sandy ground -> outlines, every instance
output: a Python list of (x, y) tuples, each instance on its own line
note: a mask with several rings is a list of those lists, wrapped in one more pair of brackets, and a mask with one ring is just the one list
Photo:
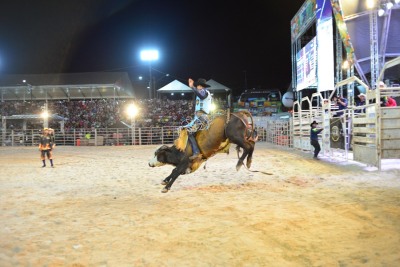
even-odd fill
[(170, 173), (172, 166), (149, 168), (148, 162), (157, 146), (123, 147), (57, 147), (54, 153), (56, 168), (42, 168), (37, 148), (0, 148), (0, 208), (0, 266), (242, 266), (400, 266), (400, 167), (382, 171), (370, 170), (361, 164), (323, 159), (319, 161), (311, 159), (311, 155), (290, 150), (283, 150), (265, 143), (257, 143), (251, 170), (271, 172), (270, 176), (242, 168), (238, 173), (235, 169), (237, 158), (233, 147), (229, 155), (219, 154), (209, 160), (206, 166), (192, 174), (180, 176), (168, 194), (161, 193), (160, 181)]

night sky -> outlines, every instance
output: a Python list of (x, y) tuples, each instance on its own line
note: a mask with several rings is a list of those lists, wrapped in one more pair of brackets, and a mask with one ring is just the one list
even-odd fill
[(136, 90), (141, 90), (140, 85), (136, 80), (139, 75), (148, 76), (148, 63), (140, 61), (140, 50), (148, 48), (159, 49), (160, 59), (152, 64), (154, 77), (157, 81), (156, 88), (175, 79), (185, 83), (189, 77), (195, 79), (199, 78), (212, 79), (231, 88), (238, 94), (247, 87), (261, 89), (278, 88), (286, 92), (291, 80), (290, 21), (304, 2), (303, 0), (284, 0), (274, 1), (258, 0), (240, 1), (236, 3), (230, 1), (164, 0), (36, 0), (13, 0), (1, 4), (0, 15), (0, 73), (13, 74), (68, 73), (81, 72), (114, 71), (128, 72)]

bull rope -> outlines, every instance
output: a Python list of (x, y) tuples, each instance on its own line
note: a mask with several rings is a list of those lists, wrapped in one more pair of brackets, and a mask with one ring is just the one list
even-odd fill
[[(250, 112), (246, 111), (240, 111), (239, 113), (245, 116), (246, 116), (250, 117), (251, 121), (251, 123), (249, 123), (246, 117), (246, 122), (244, 118), (234, 113), (231, 114), (236, 117), (242, 121), (242, 122), (246, 127), (246, 129), (250, 127), (247, 126), (251, 125), (251, 129), (250, 132), (246, 130), (245, 135), (246, 139), (251, 141), (253, 140), (250, 140), (253, 136), (255, 128), (254, 125), (254, 121), (252, 116)], [(228, 122), (227, 120), (226, 125)]]

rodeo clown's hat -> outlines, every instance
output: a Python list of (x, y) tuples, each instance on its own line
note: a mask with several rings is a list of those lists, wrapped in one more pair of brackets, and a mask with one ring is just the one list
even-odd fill
[(313, 124), (317, 124), (318, 126), (318, 123), (314, 120), (310, 125), (311, 128)]

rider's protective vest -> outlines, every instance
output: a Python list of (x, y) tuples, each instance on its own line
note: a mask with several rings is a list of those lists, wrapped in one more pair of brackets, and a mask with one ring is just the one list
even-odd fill
[(207, 94), (208, 94), (206, 98), (202, 100), (197, 96), (196, 97), (195, 112), (200, 111), (202, 111), (206, 113), (207, 114), (209, 114), (211, 110), (212, 98), (211, 93), (207, 90), (206, 89)]

